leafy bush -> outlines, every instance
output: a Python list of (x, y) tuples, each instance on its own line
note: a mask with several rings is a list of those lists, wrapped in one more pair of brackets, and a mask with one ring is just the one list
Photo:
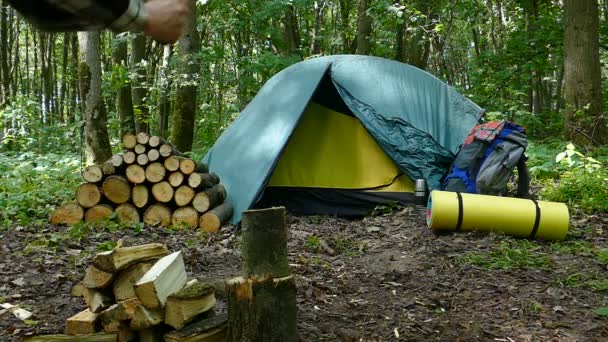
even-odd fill
[(578, 207), (587, 212), (608, 212), (608, 173), (604, 164), (593, 157), (587, 156), (577, 150), (573, 144), (568, 144), (565, 150), (558, 154), (555, 161), (560, 166), (556, 166), (554, 170), (559, 171), (559, 179), (556, 181), (548, 181), (544, 182), (545, 187), (540, 193), (541, 198), (548, 201), (564, 202), (571, 206)]
[(80, 144), (79, 127), (75, 124), (56, 124), (52, 125), (47, 122), (41, 122), (40, 104), (26, 97), (17, 97), (12, 99), (11, 104), (0, 111), (0, 151), (33, 151), (41, 153), (60, 150), (66, 153), (78, 151)]
[(17, 225), (24, 225), (46, 221), (54, 208), (66, 200), (72, 200), (77, 186), (81, 180), (79, 171), (80, 167), (79, 158), (75, 155), (60, 155), (52, 153), (40, 154), (28, 152), (14, 153), (0, 154), (0, 209), (0, 228), (5, 228)]

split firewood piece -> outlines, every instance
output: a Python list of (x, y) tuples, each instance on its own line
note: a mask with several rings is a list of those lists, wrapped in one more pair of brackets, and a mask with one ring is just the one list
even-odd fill
[(176, 156), (183, 156), (183, 154), (172, 146), (171, 144), (165, 143), (160, 146), (159, 151), (160, 155), (164, 157), (167, 157), (175, 155)]
[(183, 329), (171, 332), (164, 336), (166, 342), (195, 342), (193, 341), (207, 342), (226, 341), (226, 337), (228, 324), (228, 314), (218, 314), (205, 319), (196, 321), (185, 326)]
[(196, 172), (189, 175), (188, 180), (188, 185), (194, 189), (205, 188), (210, 188), (219, 183), (220, 181), (219, 176), (214, 173), (200, 173)]
[(125, 164), (131, 164), (135, 163), (137, 156), (133, 151), (128, 151), (123, 154), (123, 160)]
[(88, 268), (82, 283), (85, 287), (89, 288), (98, 289), (107, 287), (112, 284), (112, 280), (114, 279), (114, 273), (105, 272), (99, 269), (92, 265), (91, 264)]
[(148, 134), (144, 132), (139, 132), (136, 137), (137, 143), (141, 144), (143, 145), (148, 144), (149, 140), (149, 136)]
[(163, 336), (168, 330), (169, 329), (161, 326), (156, 326), (148, 329), (143, 329), (145, 330), (138, 331), (139, 342), (164, 342), (164, 340)]
[(200, 173), (206, 173), (209, 171), (208, 170), (207, 166), (202, 163), (198, 163), (196, 162), (192, 159), (188, 158), (183, 158), (185, 159), (180, 160), (180, 171), (185, 175), (189, 175), (195, 172)]
[(142, 144), (137, 144), (134, 149), (134, 152), (139, 155), (142, 154), (146, 153), (146, 146)]
[(180, 185), (175, 191), (174, 196), (175, 204), (180, 207), (185, 206), (191, 203), (195, 195), (195, 192), (190, 186), (186, 185)]
[(137, 263), (121, 271), (116, 278), (113, 284), (113, 290), (114, 296), (117, 301), (123, 301), (132, 298), (136, 298), (134, 288), (134, 284), (152, 267), (152, 263)]
[(223, 203), (227, 195), (224, 186), (220, 184), (218, 184), (208, 189), (203, 192), (196, 194), (192, 202), (192, 206), (200, 213), (206, 213), (210, 208), (214, 208), (218, 206)]
[(209, 233), (214, 233), (220, 230), (222, 224), (226, 222), (232, 217), (233, 211), (233, 207), (230, 202), (226, 202), (211, 210), (201, 216), (199, 226), (205, 231)]
[(94, 333), (96, 334), (91, 334), (73, 335), (75, 336), (61, 334), (47, 335), (42, 335), (27, 337), (23, 338), (23, 342), (116, 342), (118, 337), (116, 333)]
[(150, 162), (155, 162), (159, 160), (160, 158), (160, 154), (158, 150), (159, 149), (150, 149), (147, 153), (148, 158)]
[(115, 273), (135, 263), (155, 258), (162, 257), (168, 254), (168, 249), (164, 244), (156, 243), (135, 246), (114, 248), (114, 250), (100, 253), (96, 255), (92, 262), (94, 266), (106, 272)]
[(60, 224), (72, 225), (82, 221), (84, 216), (84, 210), (79, 204), (75, 203), (66, 203), (57, 208), (53, 213), (50, 218), (50, 222), (54, 225), (62, 225)]
[(119, 303), (123, 305), (125, 311), (130, 320), (134, 317), (136, 308), (141, 305), (142, 305), (141, 301), (136, 297), (133, 297), (128, 299), (120, 301)]
[(82, 171), (82, 175), (83, 179), (87, 182), (94, 183), (101, 181), (103, 178), (103, 171), (100, 165), (89, 165)]
[(134, 205), (138, 208), (143, 208), (148, 204), (149, 200), (149, 190), (147, 186), (139, 184), (139, 185), (134, 186), (132, 190), (132, 201)]
[(148, 181), (152, 183), (156, 183), (161, 181), (165, 178), (166, 172), (166, 168), (160, 163), (158, 161), (147, 166), (145, 170), (145, 176)]
[(143, 219), (144, 223), (149, 225), (156, 226), (166, 227), (170, 225), (172, 217), (171, 216), (171, 212), (165, 205), (159, 204), (154, 204), (147, 209), (144, 213)]
[(137, 143), (137, 139), (135, 135), (133, 134), (127, 134), (122, 137), (123, 147), (126, 149), (133, 149)]
[(162, 182), (155, 183), (152, 187), (152, 194), (156, 201), (163, 203), (167, 203), (171, 202), (174, 196), (174, 190), (172, 186), (166, 181), (160, 181)]
[(181, 207), (177, 209), (173, 212), (172, 219), (172, 225), (176, 226), (182, 224), (184, 224), (191, 228), (197, 228), (199, 223), (199, 215), (197, 211), (193, 208), (189, 206), (185, 207)]
[(101, 192), (97, 184), (89, 183), (84, 183), (79, 185), (76, 191), (76, 200), (82, 207), (86, 208), (90, 208), (100, 203), (102, 197)]
[(216, 302), (214, 287), (208, 284), (197, 282), (199, 281), (195, 279), (187, 283), (185, 287), (175, 294), (168, 297), (165, 307), (165, 323), (178, 330), (182, 328), (196, 317), (201, 314), (213, 308)]
[(181, 251), (178, 251), (162, 258), (158, 261), (152, 267), (135, 285), (135, 292), (137, 296), (147, 308), (155, 309), (163, 307), (168, 296), (177, 292), (186, 284), (186, 272)]
[(130, 318), (125, 309), (124, 305), (121, 303), (117, 303), (112, 305), (105, 310), (100, 313), (98, 317), (98, 320), (102, 327), (105, 332), (120, 332), (121, 328), (125, 321), (129, 320)]
[(98, 313), (102, 311), (106, 308), (113, 304), (111, 298), (103, 292), (97, 289), (85, 288), (83, 297), (90, 311), (94, 313)]
[(123, 154), (114, 154), (110, 160), (112, 165), (117, 168), (120, 168), (125, 162), (123, 158)]
[(112, 216), (113, 210), (111, 206), (106, 204), (98, 204), (86, 210), (84, 218), (85, 222), (91, 222), (102, 221), (108, 219)]
[(177, 171), (173, 172), (169, 175), (168, 180), (171, 186), (172, 186), (175, 188), (177, 188), (182, 185), (183, 182), (185, 177), (181, 171)]
[(132, 183), (137, 184), (141, 184), (146, 181), (145, 170), (142, 166), (136, 164), (132, 164), (127, 167), (126, 172), (126, 176), (128, 180)]
[(82, 281), (73, 286), (71, 289), (71, 295), (74, 297), (82, 297), (84, 296), (84, 292), (86, 288), (82, 282)]
[(130, 328), (137, 331), (147, 329), (162, 323), (164, 319), (164, 311), (160, 308), (151, 309), (146, 307), (143, 305), (138, 305), (135, 309), (135, 313), (131, 320), (130, 324)]
[(126, 179), (120, 176), (109, 176), (103, 183), (102, 188), (102, 192), (105, 197), (110, 201), (115, 204), (121, 204), (127, 202), (130, 198), (131, 192), (131, 188), (129, 184)]
[(138, 333), (130, 329), (128, 325), (126, 323), (122, 325), (118, 333), (118, 337), (117, 342), (134, 342), (138, 340)]
[(139, 154), (137, 157), (137, 164), (142, 166), (146, 166), (149, 162), (149, 159), (147, 155), (145, 154)]
[(159, 136), (154, 135), (149, 138), (148, 145), (153, 148), (156, 148), (164, 144), (166, 144), (165, 140)]
[(128, 203), (124, 203), (115, 208), (115, 212), (117, 216), (118, 223), (136, 223), (140, 222), (140, 217), (139, 213), (137, 209), (133, 204)]
[(170, 172), (174, 172), (179, 170), (181, 158), (175, 155), (172, 155), (167, 157), (164, 161), (164, 165), (166, 169)]
[(111, 160), (110, 160), (108, 161), (107, 161), (102, 164), (102, 171), (104, 175), (104, 176), (108, 176), (116, 174), (116, 167), (113, 165)]

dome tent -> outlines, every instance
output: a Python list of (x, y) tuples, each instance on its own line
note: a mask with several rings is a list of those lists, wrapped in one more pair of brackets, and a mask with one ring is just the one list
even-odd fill
[(429, 73), (403, 63), (372, 56), (338, 55), (316, 58), (295, 64), (281, 71), (267, 82), (234, 122), (227, 128), (203, 159), (211, 171), (219, 174), (234, 208), (233, 223), (239, 223), (243, 211), (257, 206), (284, 204), (291, 212), (343, 215), (363, 214), (375, 205), (392, 201), (407, 203), (413, 199), (413, 179), (425, 179), (430, 189), (438, 188), (461, 143), (483, 115), (484, 110)]

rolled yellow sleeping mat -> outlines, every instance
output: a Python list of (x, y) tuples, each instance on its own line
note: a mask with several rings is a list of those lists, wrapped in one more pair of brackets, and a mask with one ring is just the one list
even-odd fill
[(434, 190), (429, 196), (426, 213), (427, 225), (433, 230), (456, 231), (477, 231), (502, 233), (516, 237), (535, 238), (546, 240), (562, 240), (566, 237), (569, 227), (569, 212), (567, 206), (561, 203), (506, 197), (450, 192)]

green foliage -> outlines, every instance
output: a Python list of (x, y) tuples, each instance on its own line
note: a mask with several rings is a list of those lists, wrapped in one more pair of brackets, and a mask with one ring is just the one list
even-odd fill
[(77, 157), (73, 155), (61, 155), (52, 153), (40, 154), (28, 152), (20, 153), (0, 153), (0, 209), (0, 228), (12, 227), (16, 225), (23, 225), (46, 222), (53, 209), (64, 201), (73, 199), (75, 190), (80, 180), (80, 163)]
[(553, 171), (559, 171), (559, 181), (551, 180), (544, 182), (545, 188), (541, 190), (540, 195), (542, 199), (549, 201), (564, 202), (571, 206), (578, 207), (587, 212), (604, 212), (608, 211), (608, 172), (605, 164), (590, 156), (588, 156), (577, 150), (573, 144), (568, 144), (563, 152), (558, 153), (555, 160), (556, 166)]
[(25, 151), (41, 153), (45, 153), (48, 151), (61, 151), (65, 153), (74, 152), (78, 151), (79, 143), (80, 139), (78, 126), (67, 124), (50, 124), (40, 120), (40, 104), (28, 97), (19, 96), (11, 99), (10, 103), (7, 107), (0, 109), (0, 152), (17, 151)]
[(587, 283), (590, 288), (595, 291), (600, 292), (604, 292), (608, 291), (608, 279), (603, 279), (601, 280), (592, 280)]
[(594, 310), (595, 313), (599, 315), (604, 317), (608, 317), (608, 307), (602, 307)]
[(334, 236), (333, 242), (335, 248), (338, 253), (351, 257), (358, 256), (362, 254), (365, 246), (361, 243), (357, 241), (350, 239), (345, 239), (339, 236)]
[(533, 242), (526, 240), (509, 240), (501, 242), (499, 247), (489, 252), (475, 253), (468, 253), (460, 258), (462, 262), (482, 267), (488, 269), (514, 269), (518, 268), (527, 269), (549, 269), (551, 265), (550, 258), (544, 253), (540, 251), (540, 247)]
[(109, 251), (113, 250), (116, 246), (116, 242), (112, 241), (107, 241), (103, 243), (102, 243), (97, 246), (97, 249), (101, 252), (105, 251)]
[(564, 254), (575, 254), (590, 253), (593, 249), (593, 244), (587, 241), (573, 240), (568, 241), (564, 241), (556, 242), (551, 243), (550, 248), (552, 251)]
[(605, 248), (598, 251), (596, 256), (598, 261), (604, 264), (607, 264), (608, 266), (608, 248)]
[(308, 249), (314, 250), (315, 251), (319, 249), (321, 245), (320, 240), (317, 236), (313, 235), (310, 235), (306, 240), (304, 246)]

